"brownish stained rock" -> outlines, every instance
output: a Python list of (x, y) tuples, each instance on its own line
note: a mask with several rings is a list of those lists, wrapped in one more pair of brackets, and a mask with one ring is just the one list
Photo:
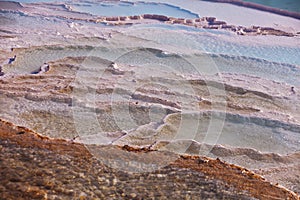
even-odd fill
[(106, 17), (105, 20), (108, 21), (119, 21), (119, 17)]
[(47, 149), (56, 153), (69, 155), (74, 156), (79, 156), (84, 159), (91, 158), (91, 154), (87, 150), (82, 144), (75, 143), (61, 139), (51, 139), (47, 137), (41, 135), (31, 130), (24, 127), (16, 126), (11, 123), (4, 121), (0, 119), (0, 136), (1, 140), (9, 140), (13, 142), (22, 147), (29, 148)]
[[(56, 196), (64, 195), (66, 199), (73, 196), (88, 198), (87, 192), (91, 192), (99, 197), (107, 192), (112, 194), (116, 190), (115, 185), (124, 181), (129, 184), (132, 179), (136, 184), (140, 184), (141, 177), (146, 182), (149, 178), (144, 179), (143, 174), (131, 175), (124, 172), (121, 173), (104, 167), (104, 166), (97, 170), (93, 170), (98, 164), (94, 163), (91, 155), (84, 145), (59, 139), (52, 139), (38, 135), (38, 134), (24, 127), (16, 126), (6, 121), (0, 120), (0, 141), (6, 141), (0, 147), (0, 151), (5, 154), (8, 149), (16, 149), (16, 157), (6, 161), (12, 164), (10, 168), (1, 167), (1, 172), (10, 171), (1, 177), (1, 181), (5, 187), (14, 188), (18, 191), (11, 190), (3, 192), (0, 196), (6, 199), (13, 199), (16, 194), (22, 194), (19, 199), (41, 199), (54, 191)], [(176, 182), (180, 189), (177, 197), (186, 197), (186, 194), (180, 194), (186, 190), (180, 185), (194, 179), (198, 182), (193, 183), (193, 187), (196, 187), (200, 179), (196, 179), (196, 174), (204, 174), (207, 178), (203, 184), (209, 182), (217, 184), (220, 189), (225, 184), (234, 189), (231, 189), (222, 195), (231, 195), (230, 198), (247, 199), (247, 195), (261, 199), (299, 199), (298, 195), (281, 187), (271, 184), (262, 177), (244, 168), (223, 162), (218, 159), (215, 160), (205, 157), (183, 155), (161, 171), (157, 171), (147, 175), (153, 177), (157, 177), (155, 182), (160, 181), (159, 177), (168, 177), (169, 183)], [(58, 161), (52, 161), (51, 166), (47, 171), (43, 171), (42, 165), (47, 164), (47, 159), (42, 159), (40, 162), (32, 161), (41, 167), (28, 170), (22, 168), (22, 165), (17, 166), (11, 163), (12, 159), (23, 164), (30, 165), (30, 160), (37, 155), (42, 155), (46, 152), (48, 159), (55, 159), (56, 156)], [(76, 191), (68, 189), (68, 184), (74, 183), (73, 179), (77, 181), (82, 181), (95, 177), (99, 177), (97, 182), (92, 179), (84, 185), (94, 184), (93, 188), (102, 183), (101, 190), (94, 189), (80, 192), (80, 188), (74, 188)], [(151, 151), (146, 148), (134, 148), (126, 145), (122, 147), (111, 147), (113, 151), (127, 151), (141, 157)], [(121, 191), (117, 194), (126, 199), (135, 197), (139, 199), (143, 197), (141, 192), (132, 192), (124, 190), (118, 187)], [(42, 176), (45, 177), (34, 181), (38, 182), (22, 182), (23, 176), (20, 170), (33, 175), (37, 178)], [(24, 151), (35, 150), (34, 154), (18, 158), (20, 147)], [(101, 181), (103, 177), (107, 177), (108, 185), (105, 187)], [(61, 162), (70, 162), (70, 167), (62, 165), (55, 166)], [(133, 189), (138, 190), (146, 186), (140, 185), (135, 185)], [(186, 180), (180, 180), (183, 176), (187, 176), (192, 173), (194, 174)], [(218, 198), (225, 198), (216, 194), (209, 194)], [(199, 198), (208, 197), (200, 192), (203, 196), (193, 196)], [(151, 190), (152, 185), (147, 185), (147, 191)], [(164, 191), (166, 192), (170, 189), (164, 185)], [(173, 174), (181, 173), (181, 175), (176, 176), (172, 178)], [(60, 160), (64, 158), (72, 159), (70, 161)], [(168, 196), (166, 194), (156, 194), (159, 196)], [(57, 188), (56, 183), (63, 184)], [(181, 171), (186, 168), (188, 171)], [(78, 168), (76, 163), (81, 167)], [(172, 188), (176, 186), (172, 184)], [(4, 189), (2, 185), (0, 189)], [(15, 170), (16, 173), (11, 173)], [(72, 171), (73, 167), (75, 171)]]
[(222, 24), (221, 27), (223, 29), (233, 29), (236, 27), (232, 25)]
[(136, 20), (142, 19), (141, 18), (141, 16), (137, 15), (133, 15), (135, 16), (129, 16), (129, 19)]
[(244, 168), (223, 162), (218, 159), (214, 160), (209, 159), (205, 161), (197, 156), (181, 156), (181, 159), (178, 160), (173, 164), (181, 167), (185, 167), (196, 170), (202, 172), (211, 177), (222, 180), (242, 190), (246, 190), (250, 192), (254, 197), (261, 199), (299, 199), (299, 196), (292, 192), (285, 190), (276, 190), (277, 186), (275, 186), (264, 180), (264, 178), (259, 175), (252, 172)]
[[(219, 21), (214, 17), (205, 17), (194, 19), (186, 19), (182, 18), (168, 17), (163, 15), (149, 14), (143, 14), (145, 15), (123, 16), (107, 17), (103, 17), (95, 19), (89, 19), (88, 21), (99, 23), (103, 22), (109, 25), (131, 25), (135, 23), (134, 21), (137, 20), (147, 19), (156, 20), (167, 23), (176, 24), (180, 24), (189, 26), (193, 26), (198, 28), (211, 29), (224, 29), (229, 30), (235, 32), (239, 35), (271, 35), (291, 37), (295, 35), (292, 33), (287, 33), (287, 32), (268, 27), (250, 26), (252, 27), (244, 27), (232, 25), (227, 24), (225, 21)], [(122, 24), (122, 22), (128, 20), (128, 22)], [(75, 20), (80, 20), (79, 18)]]
[(195, 21), (191, 19), (187, 19), (186, 22), (187, 24), (191, 24)]
[(208, 22), (213, 22), (217, 19), (214, 17), (203, 17), (203, 21), (204, 20)]
[(253, 33), (257, 32), (257, 29), (251, 28), (244, 28), (243, 31), (247, 33)]
[(145, 19), (152, 19), (162, 21), (168, 21), (169, 19), (169, 17), (163, 15), (149, 14), (144, 14), (143, 17)]
[(127, 20), (127, 17), (122, 16), (121, 15), (120, 20), (123, 21)]
[(224, 25), (227, 23), (223, 21), (212, 21), (214, 22), (209, 22), (209, 25)]

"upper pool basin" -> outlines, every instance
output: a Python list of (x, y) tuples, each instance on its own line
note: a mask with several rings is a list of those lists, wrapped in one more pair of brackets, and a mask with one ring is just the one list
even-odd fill
[(198, 15), (187, 10), (182, 9), (178, 7), (166, 4), (158, 3), (147, 3), (139, 2), (135, 3), (123, 2), (116, 3), (106, 2), (100, 3), (80, 3), (71, 5), (72, 9), (75, 11), (89, 13), (94, 15), (103, 16), (129, 16), (147, 14), (154, 14), (163, 15), (171, 17), (184, 18), (198, 18)]

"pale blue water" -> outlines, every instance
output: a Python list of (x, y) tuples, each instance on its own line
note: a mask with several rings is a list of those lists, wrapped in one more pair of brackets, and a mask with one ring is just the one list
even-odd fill
[[(138, 28), (138, 31), (135, 31), (130, 34), (137, 35), (143, 38), (156, 41), (163, 44), (172, 45), (194, 49), (203, 50), (208, 53), (221, 54), (231, 55), (236, 56), (242, 56), (256, 58), (278, 63), (285, 63), (293, 65), (300, 65), (300, 47), (270, 46), (258, 45), (243, 45), (242, 43), (228, 42), (218, 39), (217, 36), (221, 34), (228, 35), (232, 34), (229, 32), (216, 30), (196, 29), (192, 27), (182, 26), (177, 26), (166, 24), (162, 24), (158, 25), (137, 25), (132, 28)], [(213, 33), (214, 35), (209, 36), (205, 34), (197, 34), (179, 33), (163, 34), (159, 34), (159, 29), (172, 30), (180, 30)], [(140, 35), (139, 32), (145, 32), (142, 30), (146, 30), (150, 33), (144, 33)], [(152, 37), (155, 32), (156, 37)]]
[[(234, 73), (251, 75), (296, 85), (300, 85), (300, 68), (295, 65), (300, 65), (300, 48), (280, 46), (246, 45), (242, 43), (228, 42), (218, 38), (219, 35), (225, 35), (225, 37), (235, 37), (230, 32), (215, 30), (211, 30), (197, 29), (193, 27), (179, 25), (155, 24), (150, 25), (136, 25), (123, 30), (131, 30), (130, 34), (160, 43), (161, 44), (175, 46), (178, 48), (185, 48), (203, 51), (211, 55), (220, 72)], [(45, 62), (62, 58), (65, 56), (80, 56), (89, 55), (90, 49), (86, 48), (66, 49), (61, 49), (46, 49), (30, 54), (30, 59), (26, 60), (24, 72), (29, 73), (39, 68)], [(14, 13), (0, 12), (0, 16), (8, 18), (15, 19), (15, 25), (23, 27), (30, 26), (37, 29), (43, 29), (45, 25), (51, 27), (61, 23), (61, 20), (56, 19), (46, 20), (40, 17), (24, 16)], [(107, 59), (112, 59), (113, 53), (104, 49), (99, 49), (98, 54)], [(165, 30), (174, 30), (165, 34)], [(59, 27), (64, 28), (61, 24)], [(99, 27), (99, 24), (94, 25)]]
[(272, 7), (286, 10), (300, 13), (300, 0), (245, 0), (243, 1), (257, 3), (257, 4), (261, 4), (263, 5)]
[(164, 15), (172, 17), (187, 18), (195, 18), (199, 17), (198, 15), (190, 12), (191, 11), (181, 9), (175, 6), (159, 3), (145, 3), (139, 2), (134, 4), (125, 2), (118, 3), (110, 3), (90, 4), (86, 3), (82, 4), (75, 4), (71, 7), (76, 11), (89, 13), (94, 15), (103, 16), (127, 16), (147, 14), (155, 14)]
[(222, 35), (230, 35), (234, 33), (224, 30), (206, 29), (200, 29), (195, 27), (183, 25), (175, 24), (170, 25), (168, 24), (143, 24), (141, 25), (135, 25), (136, 28), (141, 27), (154, 28), (158, 28), (177, 31), (179, 30), (191, 32), (207, 32)]
[[(261, 45), (246, 45), (241, 43), (225, 41), (218, 38), (223, 32), (215, 30), (202, 31), (197, 34), (189, 34), (196, 31), (192, 27), (190, 32), (190, 29), (184, 26), (160, 25), (139, 25), (132, 27), (132, 31), (129, 31), (128, 34), (157, 42), (164, 45), (170, 45), (176, 48), (199, 50), (207, 54), (212, 58), (220, 72), (232, 73), (250, 75), (276, 81), (300, 86), (300, 48), (296, 47)], [(179, 32), (172, 32), (169, 30), (184, 30)], [(207, 59), (206, 56), (199, 55), (200, 58)], [(229, 33), (227, 37), (232, 37)], [(232, 35), (234, 41), (235, 35)]]
[[(208, 30), (179, 25), (153, 24), (151, 25), (136, 25), (124, 30), (125, 33), (128, 29), (128, 34), (137, 36), (155, 42), (155, 44), (169, 45), (178, 49), (183, 48), (202, 51), (203, 49), (204, 54), (189, 54), (189, 58), (204, 58), (199, 60), (203, 63), (194, 63), (199, 73), (204, 63), (210, 63), (204, 60), (210, 57), (220, 72), (251, 75), (263, 78), (291, 84), (300, 87), (300, 48), (283, 46), (245, 44), (236, 42), (232, 40), (224, 40), (221, 38), (236, 39), (237, 36), (229, 32), (218, 30)], [(96, 48), (89, 46), (72, 46), (66, 47), (56, 46), (35, 48), (26, 52), (24, 62), (16, 62), (14, 66), (15, 70), (20, 73), (31, 73), (35, 71), (45, 62), (51, 61), (69, 56), (98, 56), (113, 61), (117, 59), (119, 61), (128, 60), (128, 64), (138, 64), (149, 60), (149, 63), (159, 63), (161, 57), (167, 57), (166, 62), (160, 62), (162, 65), (153, 65), (157, 68), (150, 68), (143, 70), (144, 74), (149, 75), (154, 74), (155, 76), (166, 77), (162, 82), (170, 77), (164, 75), (168, 68), (161, 69), (161, 66), (171, 66), (180, 72), (186, 72), (195, 69), (194, 66), (187, 68), (185, 60), (180, 62), (177, 55), (169, 54), (167, 55), (158, 50), (146, 51), (140, 50), (136, 51), (135, 45), (145, 45), (139, 41), (135, 43), (135, 38), (126, 37), (126, 42), (133, 45), (131, 49), (124, 45), (114, 44), (114, 37), (109, 41), (103, 41), (103, 46)], [(281, 153), (292, 153), (299, 150), (299, 128), (286, 124), (267, 119), (251, 118), (226, 114), (227, 116), (222, 134), (219, 138), (218, 143), (236, 147), (243, 147), (252, 148), (262, 151)], [(179, 14), (189, 15), (192, 14), (178, 8), (162, 4), (143, 4), (133, 5), (129, 3), (113, 4), (99, 4), (97, 8), (93, 8), (86, 4), (76, 5), (82, 8), (97, 9), (94, 11), (100, 13), (99, 7), (106, 11), (105, 15), (115, 14), (117, 9), (124, 9), (124, 12), (130, 11), (132, 7), (141, 5), (144, 9), (135, 9), (140, 12), (147, 12), (152, 9), (155, 14), (160, 11), (174, 15), (177, 17), (185, 17)], [(57, 31), (63, 29), (64, 19), (48, 18), (30, 16), (9, 12), (0, 12), (0, 18), (9, 18), (14, 26), (25, 27), (31, 27), (35, 29), (44, 29), (48, 27), (57, 27)], [(118, 121), (124, 122), (124, 126), (131, 125), (126, 115), (118, 111)], [(206, 130), (198, 133), (198, 141), (202, 142), (205, 136)], [(205, 127), (210, 121), (200, 121), (201, 128)], [(127, 55), (122, 57), (129, 50), (133, 52), (132, 57)], [(93, 77), (88, 76), (86, 80), (94, 81)], [(123, 15), (133, 15), (133, 13), (126, 13)], [(174, 84), (178, 88), (182, 87), (178, 84)], [(93, 76), (100, 76), (97, 72)], [(28, 106), (31, 110), (36, 108)], [(194, 120), (194, 114), (190, 117)], [(154, 10), (159, 7), (161, 10)], [(274, 40), (269, 40), (270, 44)], [(154, 55), (149, 56), (149, 52)], [(273, 36), (267, 36), (268, 39)], [(9, 67), (8, 70), (14, 70)], [(215, 135), (220, 134), (216, 132)]]
[[(260, 0), (243, 0), (243, 1), (256, 3), (272, 7), (286, 10), (296, 12), (300, 12), (300, 0)], [(16, 2), (27, 3), (46, 2), (69, 2), (71, 3), (73, 1), (67, 0), (19, 0)], [(121, 9), (120, 8), (116, 8), (115, 7), (116, 11), (121, 11)], [(156, 9), (161, 9), (156, 6), (153, 7)], [(5, 1), (11, 1), (9, 0), (2, 0)], [(119, 6), (123, 6), (125, 5), (121, 5)], [(150, 5), (149, 9), (151, 7)], [(148, 9), (147, 7), (146, 9)], [(126, 12), (128, 12), (127, 10)]]

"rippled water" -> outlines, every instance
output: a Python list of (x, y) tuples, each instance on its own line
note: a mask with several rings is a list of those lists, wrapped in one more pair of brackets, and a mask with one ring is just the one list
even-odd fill
[[(137, 36), (146, 39), (153, 40), (164, 45), (171, 45), (177, 47), (202, 51), (210, 56), (220, 71), (221, 72), (227, 72), (252, 75), (280, 82), (285, 82), (291, 84), (300, 85), (300, 56), (300, 48), (296, 47), (261, 45), (245, 45), (241, 43), (229, 42), (219, 39), (219, 36), (224, 34), (232, 38), (233, 42), (236, 36), (220, 31), (208, 31), (202, 30), (201, 34), (191, 34), (190, 30), (195, 31), (193, 28), (187, 28), (183, 26), (174, 27), (170, 25), (156, 25), (152, 26), (140, 25), (136, 29), (128, 30), (126, 34)], [(171, 30), (182, 30), (185, 32), (180, 32), (170, 31)], [(204, 64), (206, 61), (202, 60)]]
[(88, 3), (80, 4), (76, 4), (72, 5), (72, 9), (76, 11), (84, 12), (100, 16), (127, 16), (147, 14), (156, 14), (182, 18), (195, 18), (199, 17), (198, 15), (171, 5), (166, 4), (154, 3), (128, 3), (124, 2), (116, 3), (108, 3), (104, 3), (96, 4), (86, 4)]
[[(120, 33), (114, 33), (113, 38), (100, 40), (95, 44), (92, 39), (85, 39), (90, 45), (81, 45), (71, 44), (34, 47), (20, 51), (14, 64), (2, 66), (5, 73), (28, 74), (36, 73), (44, 63), (53, 61), (61, 64), (50, 72), (73, 77), (76, 71), (63, 66), (64, 60), (56, 61), (68, 57), (73, 57), (78, 60), (83, 56), (94, 56), (98, 58), (137, 67), (119, 80), (111, 80), (103, 75), (104, 69), (109, 68), (109, 64), (98, 67), (88, 64), (88, 59), (75, 64), (84, 72), (83, 80), (91, 88), (95, 88), (94, 82), (98, 77), (105, 79), (109, 87), (114, 87), (115, 100), (107, 93), (100, 93), (94, 96), (89, 91), (79, 105), (80, 109), (92, 109), (93, 97), (100, 103), (109, 102), (115, 104), (113, 112), (117, 115), (113, 118), (107, 112), (99, 111), (97, 115), (106, 132), (127, 131), (133, 134), (141, 134), (140, 128), (147, 133), (153, 132), (172, 135), (175, 129), (170, 129), (164, 125), (156, 130), (157, 126), (152, 124), (159, 123), (166, 117), (171, 127), (181, 123), (168, 116), (171, 111), (154, 103), (149, 111), (152, 116), (145, 114), (143, 108), (129, 107), (134, 115), (128, 116), (122, 109), (127, 109), (126, 102), (135, 101), (133, 93), (137, 90), (146, 91), (152, 91), (146, 99), (146, 103), (162, 98), (173, 100), (177, 98), (183, 108), (189, 111), (197, 112), (199, 100), (195, 93), (188, 90), (190, 85), (181, 81), (185, 75), (203, 75), (208, 68), (208, 74), (227, 73), (242, 75), (249, 75), (260, 78), (300, 86), (300, 48), (291, 46), (263, 44), (256, 43), (252, 44), (235, 41), (239, 36), (227, 31), (213, 30), (207, 30), (181, 25), (153, 24), (140, 24), (118, 29)], [(212, 135), (220, 134), (217, 142), (208, 140), (203, 143), (213, 143), (235, 147), (253, 148), (263, 152), (288, 153), (298, 151), (299, 129), (287, 124), (272, 120), (238, 115), (227, 115), (225, 122), (218, 119), (214, 122), (220, 125), (224, 122), (224, 127), (221, 132), (211, 131)], [(36, 131), (56, 137), (70, 138), (74, 136), (74, 130), (71, 111), (68, 105), (61, 106), (59, 101), (65, 101), (55, 97), (42, 96), (42, 104), (39, 98), (32, 96), (28, 96), (21, 101), (17, 99), (10, 100), (9, 94), (4, 101), (12, 103), (11, 108), (16, 108), (0, 113), (2, 117), (22, 123)], [(99, 15), (108, 15), (125, 11), (124, 15), (132, 15), (138, 13), (125, 13), (136, 5), (134, 12), (146, 13), (151, 11), (168, 13), (177, 17), (196, 17), (193, 14), (165, 4), (127, 3), (114, 4), (110, 3), (104, 3), (93, 6), (87, 3), (74, 5), (79, 9), (91, 9)], [(59, 31), (62, 26), (68, 27), (63, 19), (36, 17), (24, 15), (18, 13), (0, 12), (8, 28), (13, 22), (21, 28), (31, 28), (42, 31), (53, 30)], [(187, 114), (186, 124), (181, 131), (187, 137), (197, 123), (196, 134), (190, 139), (202, 143), (210, 123), (208, 119)], [(263, 108), (285, 109), (285, 100), (271, 101), (255, 95), (246, 98), (232, 96), (237, 100), (250, 105), (252, 102)], [(198, 90), (202, 91), (201, 95), (205, 97), (212, 95), (199, 86)], [(105, 27), (101, 25), (82, 22), (78, 27), (85, 25)], [(152, 92), (157, 89), (168, 91), (159, 95)], [(138, 142), (129, 137), (128, 141), (124, 137), (125, 142), (134, 144)], [(165, 106), (176, 105), (166, 101), (159, 101)], [(83, 130), (91, 122), (87, 119), (83, 125)], [(143, 88), (136, 88), (137, 79)], [(33, 118), (32, 122), (24, 121), (25, 118)], [(78, 99), (74, 98), (75, 102), (81, 99), (79, 94)], [(14, 118), (17, 112), (20, 118)], [(63, 126), (55, 126), (61, 122)], [(185, 61), (180, 56), (187, 58)], [(95, 128), (95, 123), (90, 126)], [(188, 63), (194, 60), (198, 62)], [(50, 135), (56, 132), (57, 135)]]
[[(130, 30), (126, 31), (132, 35), (138, 36), (142, 38), (154, 40), (160, 43), (165, 44), (173, 45), (190, 48), (194, 48), (210, 53), (231, 55), (251, 57), (268, 60), (280, 63), (286, 63), (291, 64), (300, 65), (300, 57), (298, 56), (300, 53), (300, 47), (294, 47), (262, 45), (248, 45), (250, 44), (244, 45), (241, 43), (235, 43), (233, 38), (237, 36), (227, 32), (210, 30), (202, 30), (196, 32), (201, 32), (204, 34), (199, 34), (179, 33), (168, 31), (164, 32), (167, 34), (162, 34), (162, 29), (169, 30), (181, 30), (194, 31), (194, 29), (189, 27), (183, 26), (164, 25), (141, 25), (137, 27), (139, 29)], [(228, 42), (218, 38), (222, 34), (228, 35), (228, 36), (232, 35), (233, 42)]]
[(147, 28), (152, 29), (163, 29), (175, 31), (183, 31), (201, 33), (210, 33), (218, 35), (230, 35), (234, 34), (228, 31), (222, 30), (204, 29), (200, 29), (195, 27), (183, 25), (171, 24), (173, 25), (167, 24), (142, 24), (140, 25), (135, 25), (134, 28), (139, 29)]

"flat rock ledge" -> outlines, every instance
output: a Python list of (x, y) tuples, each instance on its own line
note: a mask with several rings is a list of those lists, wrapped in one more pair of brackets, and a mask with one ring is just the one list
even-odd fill
[(147, 14), (142, 15), (128, 16), (105, 17), (101, 17), (88, 20), (97, 23), (104, 23), (108, 25), (132, 25), (138, 21), (145, 20), (157, 20), (169, 24), (177, 24), (190, 26), (198, 28), (223, 30), (226, 30), (234, 32), (239, 35), (267, 35), (284, 36), (291, 37), (296, 36), (292, 33), (290, 33), (280, 30), (269, 27), (252, 26), (250, 27), (237, 26), (228, 24), (224, 21), (220, 21), (213, 17), (205, 17), (193, 19), (178, 18), (163, 16), (165, 15)]

